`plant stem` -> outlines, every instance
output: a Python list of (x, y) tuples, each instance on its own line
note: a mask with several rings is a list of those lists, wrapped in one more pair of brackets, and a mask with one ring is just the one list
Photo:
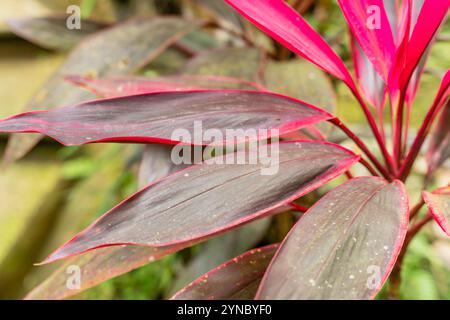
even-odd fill
[(362, 98), (360, 94), (356, 88), (349, 87), (362, 108), (368, 122), (371, 128), (376, 140), (377, 141), (386, 164), (390, 168), (395, 168), (395, 164), (386, 148), (383, 138), (379, 130), (375, 120), (363, 98)]
[[(356, 144), (367, 156), (375, 166), (380, 173), (388, 180), (393, 180), (390, 174), (383, 166), (368, 148), (364, 143), (364, 142), (357, 137), (339, 118), (334, 118), (328, 121), (340, 128), (349, 138), (353, 140)], [(367, 167), (370, 172), (375, 172), (371, 166), (364, 160), (360, 162)]]
[(423, 219), (411, 228), (407, 233), (404, 243), (400, 252), (398, 256), (390, 277), (390, 281), (388, 289), (388, 294), (391, 299), (398, 299), (401, 280), (401, 269), (405, 254), (409, 245), (414, 237), (429, 221), (433, 220), (433, 217), (428, 213)]
[(404, 109), (405, 93), (401, 92), (399, 97), (392, 104), (392, 106), (395, 106), (396, 115), (394, 123), (393, 138), (393, 150), (394, 160), (398, 169), (401, 165), (402, 151), (402, 141), (403, 119)]

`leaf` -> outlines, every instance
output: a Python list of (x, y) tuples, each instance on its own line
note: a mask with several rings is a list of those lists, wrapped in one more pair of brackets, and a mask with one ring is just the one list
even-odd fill
[(91, 20), (81, 20), (80, 24), (81, 28), (79, 29), (69, 29), (66, 24), (67, 20), (67, 16), (48, 16), (46, 17), (37, 17), (17, 19), (8, 21), (8, 24), (12, 31), (19, 36), (37, 45), (50, 50), (60, 50), (65, 51), (70, 49), (76, 45), (86, 37), (106, 27), (106, 24)]
[(353, 179), (331, 191), (310, 208), (291, 230), (276, 254), (263, 279), (257, 295), (261, 299), (371, 299), (380, 290), (392, 269), (403, 243), (407, 231), (409, 214), (408, 197), (402, 183), (398, 181), (389, 184), (382, 179), (371, 177)]
[(338, 2), (346, 18), (353, 35), (357, 40), (363, 51), (372, 64), (374, 68), (382, 79), (387, 83), (390, 71), (395, 59), (395, 54), (396, 50), (388, 18), (384, 6), (383, 0), (339, 0)]
[[(56, 270), (46, 279), (29, 293), (25, 298), (29, 300), (43, 300), (41, 299), (56, 300), (63, 299), (77, 294), (119, 275), (123, 274), (175, 252), (194, 244), (195, 243), (185, 243), (187, 244), (165, 247), (151, 247), (129, 246), (109, 247), (103, 248), (74, 257), (68, 260)], [(71, 266), (79, 267), (81, 280), (79, 289), (67, 285), (71, 273), (69, 273)]]
[(224, 0), (259, 28), (270, 36), (295, 53), (308, 60), (324, 70), (347, 83), (349, 87), (354, 88), (354, 83), (348, 71), (343, 62), (333, 50), (313, 28), (293, 9), (288, 4), (281, 0), (260, 0), (256, 6), (253, 0)]
[(221, 265), (202, 276), (175, 294), (171, 299), (176, 300), (249, 300), (254, 298), (258, 286), (265, 271), (277, 249), (278, 244), (251, 250)]
[(430, 193), (425, 191), (423, 193), (423, 197), (426, 203), (428, 208), (436, 221), (447, 235), (450, 236), (450, 187), (445, 187), (437, 189)]
[[(330, 114), (300, 101), (276, 94), (251, 91), (229, 91), (211, 90), (209, 91), (196, 91), (157, 93), (93, 101), (78, 105), (65, 107), (53, 110), (23, 113), (0, 121), (0, 132), (18, 133), (22, 132), (36, 132), (49, 136), (65, 145), (77, 145), (96, 142), (118, 141), (137, 142), (186, 142), (190, 144), (205, 144), (226, 142), (227, 129), (255, 130), (255, 138), (263, 138), (260, 129), (278, 129), (281, 134), (331, 118)], [(201, 131), (199, 137), (196, 132), (210, 129), (218, 130), (222, 135), (208, 138)], [(195, 135), (195, 141), (187, 141), (186, 135)], [(272, 130), (264, 138), (275, 134)]]
[(439, 167), (450, 157), (450, 101), (448, 101), (441, 114), (438, 122), (436, 126), (433, 131), (428, 149), (426, 156), (427, 161), (428, 165), (428, 171), (427, 175), (429, 176)]
[(260, 164), (230, 165), (243, 156), (254, 159), (259, 148), (240, 151), (236, 154), (227, 154), (224, 158), (218, 157), (211, 161), (189, 167), (151, 184), (118, 205), (49, 256), (45, 262), (50, 262), (100, 247), (125, 244), (134, 244), (159, 247), (185, 243), (227, 231), (250, 221), (267, 216), (272, 211), (313, 190), (344, 172), (360, 158), (349, 151), (333, 144), (313, 142), (290, 142), (279, 143), (279, 151), (271, 150), (272, 161), (276, 156), (277, 172), (261, 172), (264, 168), (269, 169), (267, 165)]
[(215, 49), (203, 52), (199, 54), (189, 61), (182, 71), (182, 73), (192, 75), (198, 75), (221, 76), (238, 78), (250, 81), (256, 81), (258, 77), (258, 72), (261, 67), (263, 57), (259, 50), (252, 48), (243, 47), (241, 48), (227, 48)]
[[(180, 269), (177, 273), (177, 279), (171, 287), (170, 293), (174, 293), (178, 291), (193, 280), (219, 265), (224, 263), (229, 260), (258, 245), (264, 238), (272, 222), (272, 217), (257, 220), (205, 242), (201, 245), (198, 253), (191, 259), (187, 265)], [(282, 211), (286, 213), (289, 209)]]
[(450, 5), (450, 0), (432, 1), (434, 0), (425, 0), (422, 6), (407, 46), (407, 51), (405, 57), (406, 65), (396, 67), (395, 73), (400, 75), (398, 79), (398, 84), (401, 90), (405, 89), (414, 71), (419, 64), (422, 57), (425, 54), (430, 42), (432, 41), (439, 27), (446, 16)]
[(65, 78), (69, 81), (86, 88), (98, 95), (109, 98), (148, 93), (172, 91), (184, 91), (206, 89), (210, 88), (225, 89), (264, 90), (262, 86), (252, 82), (235, 78), (214, 76), (176, 75), (175, 76), (155, 77), (154, 78), (130, 76), (126, 77), (113, 77), (101, 79), (79, 76), (69, 76)]
[(377, 73), (366, 55), (362, 50), (359, 44), (352, 37), (351, 42), (352, 54), (353, 62), (358, 83), (364, 94), (364, 95), (371, 105), (375, 107), (380, 113), (384, 108), (386, 97), (386, 86), (381, 77)]
[[(74, 74), (85, 75), (92, 75), (100, 77), (129, 74), (138, 69), (156, 57), (175, 41), (198, 26), (198, 23), (173, 17), (141, 19), (134, 19), (97, 33), (79, 44), (71, 53), (67, 59), (29, 103), (24, 110), (29, 111), (44, 107), (48, 109), (52, 109), (59, 106), (70, 105), (94, 98), (95, 96), (80, 88), (76, 88), (63, 80), (65, 76)], [(17, 136), (11, 136), (4, 158), (5, 162), (9, 163), (22, 157), (36, 145), (42, 137), (38, 136), (29, 137)]]

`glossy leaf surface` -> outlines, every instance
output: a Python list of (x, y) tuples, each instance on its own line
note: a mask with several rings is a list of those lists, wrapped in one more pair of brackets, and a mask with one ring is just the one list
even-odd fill
[[(18, 133), (29, 132), (41, 133), (51, 137), (65, 145), (77, 145), (95, 142), (116, 141), (139, 142), (177, 142), (182, 141), (195, 144), (209, 144), (216, 138), (216, 143), (226, 142), (226, 129), (255, 130), (256, 134), (265, 134), (258, 129), (278, 129), (281, 134), (331, 118), (329, 114), (303, 102), (279, 95), (252, 91), (212, 91), (194, 91), (157, 93), (93, 101), (78, 105), (47, 111), (25, 113), (0, 121), (0, 132)], [(204, 131), (211, 129), (221, 132), (222, 136), (209, 138), (202, 134), (194, 140), (195, 131), (201, 126)], [(193, 135), (191, 141), (183, 141), (188, 139), (187, 134)], [(181, 128), (180, 135), (174, 134), (175, 130)], [(271, 131), (266, 134), (271, 136)]]
[[(105, 214), (95, 222), (49, 256), (45, 262), (49, 262), (87, 251), (98, 247), (125, 244), (135, 244), (151, 246), (166, 246), (193, 241), (229, 230), (250, 221), (266, 216), (278, 208), (309, 192), (346, 171), (346, 170), (360, 158), (347, 150), (332, 144), (313, 142), (289, 142), (279, 143), (279, 150), (271, 150), (271, 156), (277, 158), (278, 169), (260, 163), (254, 164), (229, 165), (246, 154), (250, 159), (257, 156), (258, 148), (225, 155), (207, 163), (192, 166), (177, 172), (150, 185), (132, 196)], [(272, 171), (263, 172), (264, 168)]]
[(333, 190), (332, 190), (311, 207), (292, 229), (276, 254), (263, 279), (257, 297), (261, 299), (368, 299), (373, 298), (383, 285), (394, 264), (405, 237), (408, 224), (409, 211), (407, 194), (401, 182), (397, 181), (390, 184), (381, 179), (370, 177), (352, 179)]
[(450, 187), (445, 187), (436, 190), (432, 192), (423, 191), (423, 197), (431, 213), (436, 221), (447, 235), (450, 236)]

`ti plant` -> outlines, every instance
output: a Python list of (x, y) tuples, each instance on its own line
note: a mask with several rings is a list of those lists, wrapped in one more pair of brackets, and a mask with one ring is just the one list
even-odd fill
[[(194, 132), (196, 121), (201, 122), (204, 129), (213, 129), (224, 134), (226, 129), (267, 129), (269, 134), (257, 138), (273, 144), (288, 134), (326, 120), (339, 128), (357, 145), (360, 155), (332, 143), (316, 140), (281, 140), (276, 151), (280, 168), (274, 175), (260, 175), (263, 164), (227, 165), (208, 160), (181, 169), (149, 185), (116, 206), (51, 254), (44, 263), (70, 258), (67, 264), (76, 264), (81, 268), (83, 280), (79, 291), (117, 275), (255, 220), (290, 209), (305, 212), (281, 243), (255, 249), (237, 257), (209, 272), (177, 293), (175, 299), (373, 299), (390, 277), (390, 296), (398, 297), (402, 259), (409, 243), (422, 226), (434, 218), (446, 233), (450, 234), (450, 190), (446, 185), (437, 190), (423, 191), (423, 200), (410, 208), (405, 183), (430, 131), (434, 129), (427, 153), (429, 178), (450, 154), (449, 71), (443, 76), (440, 87), (417, 133), (410, 139), (409, 120), (415, 96), (431, 45), (447, 14), (450, 0), (399, 1), (367, 0), (338, 0), (349, 27), (356, 80), (338, 55), (299, 13), (282, 0), (225, 0), (239, 13), (282, 45), (345, 83), (359, 103), (380, 151), (372, 149), (339, 119), (326, 111), (296, 99), (268, 91), (260, 85), (221, 77), (164, 78), (157, 81), (132, 79), (89, 79), (75, 76), (70, 79), (110, 97), (47, 111), (26, 112), (0, 121), (0, 131), (6, 133), (42, 133), (66, 145), (106, 142), (129, 142), (171, 144), (186, 143), (183, 139), (175, 139), (172, 134), (178, 127)], [(30, 293), (29, 298), (67, 296), (64, 273), (58, 271)], [(309, 208), (293, 202), (344, 173), (349, 180), (329, 192)], [(353, 177), (348, 169), (358, 162), (367, 168), (369, 176)], [(221, 89), (230, 82), (238, 82), (247, 89)], [(430, 212), (422, 218), (417, 214), (426, 202)], [(203, 137), (196, 145), (207, 145), (212, 142)], [(122, 83), (120, 97), (112, 90)], [(231, 141), (216, 139), (215, 144), (225, 145)], [(228, 149), (227, 158), (241, 152)]]

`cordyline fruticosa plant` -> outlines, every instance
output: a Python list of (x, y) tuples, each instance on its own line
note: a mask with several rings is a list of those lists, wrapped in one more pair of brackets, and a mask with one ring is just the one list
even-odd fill
[[(373, 299), (391, 274), (390, 293), (397, 297), (402, 259), (407, 246), (419, 229), (434, 217), (445, 232), (450, 235), (450, 189), (446, 187), (423, 193), (423, 200), (410, 209), (409, 198), (404, 185), (429, 132), (434, 129), (427, 156), (430, 176), (449, 155), (450, 139), (448, 98), (450, 73), (446, 73), (419, 130), (410, 144), (408, 127), (410, 112), (431, 44), (446, 16), (450, 0), (402, 0), (338, 0), (350, 28), (352, 53), (357, 81), (352, 76), (342, 60), (322, 38), (294, 9), (282, 0), (225, 0), (238, 12), (285, 47), (347, 84), (363, 111), (380, 152), (371, 149), (339, 119), (325, 111), (293, 98), (272, 93), (258, 85), (252, 90), (229, 90), (207, 89), (233, 79), (219, 78), (169, 78), (146, 82), (124, 83), (121, 97), (93, 101), (52, 110), (23, 113), (0, 121), (0, 131), (7, 133), (37, 132), (51, 137), (65, 145), (79, 145), (98, 142), (180, 143), (170, 136), (176, 128), (194, 129), (194, 121), (202, 121), (203, 129), (278, 129), (280, 136), (327, 120), (342, 130), (360, 148), (361, 156), (335, 144), (322, 141), (283, 140), (279, 145), (279, 171), (274, 175), (260, 175), (261, 165), (198, 164), (184, 168), (147, 186), (109, 211), (50, 255), (44, 263), (72, 257), (68, 264), (77, 264), (82, 270), (82, 290), (109, 278), (257, 219), (291, 208), (304, 212), (282, 243), (252, 250), (212, 270), (177, 293), (175, 299), (227, 299), (231, 298), (282, 299)], [(328, 193), (308, 209), (292, 202), (345, 172), (349, 180)], [(58, 271), (30, 293), (29, 297), (67, 297), (64, 274)], [(85, 80), (87, 86), (99, 90), (116, 86), (118, 80)], [(353, 178), (348, 169), (357, 162), (363, 164), (372, 175)], [(392, 139), (387, 135), (383, 117), (386, 105), (390, 108)], [(414, 219), (425, 202), (430, 212), (422, 220)], [(203, 146), (210, 141), (199, 141)], [(84, 82), (76, 77), (72, 81)]]

